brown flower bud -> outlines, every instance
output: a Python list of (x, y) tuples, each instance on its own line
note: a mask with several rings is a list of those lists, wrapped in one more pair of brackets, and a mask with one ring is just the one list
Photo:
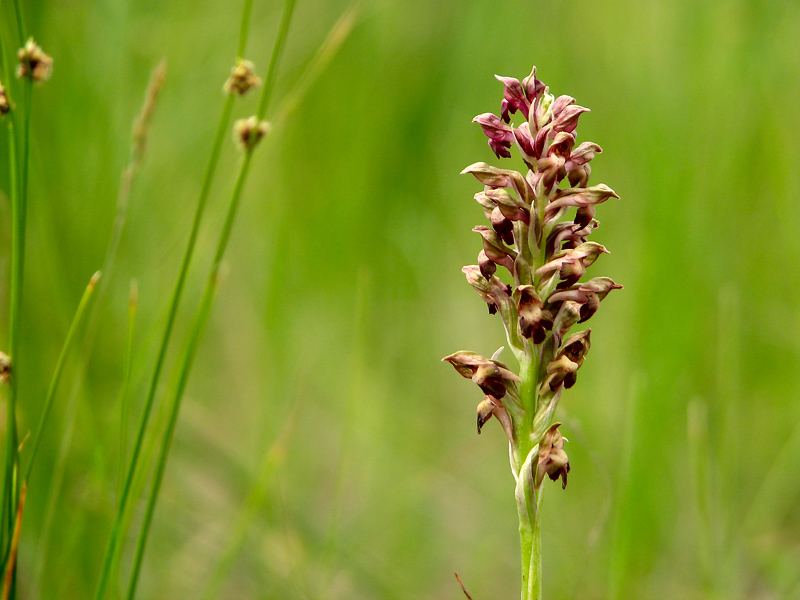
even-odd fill
[(495, 363), (487, 362), (477, 366), (471, 378), (474, 383), (479, 386), (484, 393), (491, 395), (497, 398), (502, 398), (506, 392), (505, 385), (499, 368)]
[(573, 301), (564, 301), (561, 305), (556, 315), (552, 328), (556, 341), (559, 345), (564, 336), (568, 333), (572, 326), (579, 322), (581, 318), (581, 305)]
[(574, 105), (575, 101), (573, 97), (566, 95), (562, 95), (554, 99), (553, 104), (553, 110), (554, 118), (558, 118), (570, 106)]
[(493, 277), (496, 271), (497, 267), (496, 263), (489, 258), (484, 250), (481, 250), (478, 256), (478, 264), (480, 271), (484, 278), (488, 280)]
[(522, 158), (530, 168), (536, 163), (537, 157), (534, 153), (534, 144), (535, 138), (531, 133), (529, 124), (525, 122), (518, 128), (514, 128), (513, 131), (514, 138), (522, 154)]
[(570, 153), (575, 142), (575, 138), (572, 134), (564, 132), (560, 132), (556, 134), (551, 145), (548, 150), (548, 156), (557, 155), (565, 159), (570, 158)]
[(498, 234), (492, 228), (484, 226), (477, 226), (472, 229), (481, 235), (483, 240), (483, 252), (487, 258), (498, 265), (506, 267), (513, 274), (514, 264), (514, 258), (518, 255), (516, 251), (504, 245), (502, 240)]
[[(577, 126), (579, 117), (582, 113), (591, 111), (590, 109), (572, 104), (573, 98), (566, 96), (561, 96), (555, 100), (553, 109), (554, 117), (552, 123), (553, 130), (557, 132), (565, 132), (570, 133), (574, 132)], [(562, 98), (566, 98), (570, 105), (566, 106), (562, 109), (560, 102)]]
[(544, 83), (536, 79), (536, 67), (534, 66), (530, 74), (522, 80), (522, 86), (525, 91), (527, 99), (532, 102), (537, 99), (541, 98), (546, 89)]
[(561, 249), (567, 249), (574, 248), (587, 241), (588, 237), (599, 224), (596, 220), (592, 219), (591, 222), (585, 225), (569, 221), (558, 223), (553, 227), (547, 240), (546, 249), (546, 255), (551, 256)]
[(590, 346), (590, 337), (591, 329), (571, 335), (562, 345), (556, 353), (556, 358), (546, 366), (547, 375), (541, 385), (542, 393), (554, 391), (559, 387), (570, 388), (575, 384), (578, 370), (582, 364)]
[(571, 188), (558, 191), (554, 200), (547, 205), (545, 219), (551, 219), (561, 208), (574, 206), (580, 208), (591, 206), (604, 202), (609, 198), (619, 198), (619, 196), (610, 188), (604, 184), (601, 184), (587, 188)]
[(495, 207), (490, 215), (490, 222), (492, 223), (492, 227), (506, 245), (513, 245), (515, 240), (513, 230), (513, 225), (512, 221), (506, 218), (501, 211), (499, 207)]
[(562, 386), (569, 388), (573, 385), (576, 379), (576, 375), (579, 365), (562, 354), (548, 364), (546, 368), (547, 374), (541, 385), (540, 393), (544, 394), (555, 391)]
[(562, 281), (558, 284), (558, 288), (568, 287), (578, 281), (586, 273), (586, 267), (581, 260), (565, 261), (559, 272), (559, 276)]
[(546, 431), (539, 443), (538, 460), (538, 466), (536, 476), (536, 487), (538, 488), (542, 483), (545, 473), (553, 482), (560, 477), (562, 480), (562, 489), (566, 488), (567, 480), (567, 475), (570, 470), (570, 464), (566, 453), (563, 449), (565, 439), (557, 429), (562, 423), (555, 423)]
[(514, 140), (514, 135), (512, 131), (512, 127), (505, 123), (495, 115), (491, 113), (484, 113), (475, 117), (472, 121), (480, 124), (485, 135), (489, 138), (488, 143), (492, 150), (498, 158), (511, 158), (510, 147)]
[[(485, 217), (490, 220), (492, 211), (496, 208), (496, 203), (492, 199), (488, 197), (486, 191), (474, 194), (474, 199), (480, 204), (483, 209)], [(494, 188), (487, 188), (487, 191), (492, 189)]]
[(462, 268), (468, 282), (488, 305), (489, 313), (494, 315), (503, 304), (510, 304), (510, 286), (502, 282), (499, 278), (491, 276), (487, 278), (483, 274), (480, 267), (476, 265), (468, 265)]
[(480, 182), (487, 186), (494, 188), (511, 186), (511, 171), (494, 167), (484, 162), (477, 162), (462, 170), (461, 174), (465, 174), (469, 173), (474, 175)]
[(506, 395), (506, 387), (511, 387), (522, 380), (501, 362), (489, 359), (472, 352), (460, 351), (443, 358), (442, 361), (448, 361), (464, 377), (472, 380), (487, 394), (499, 399)]
[(519, 110), (526, 120), (527, 120), (531, 103), (523, 86), (516, 78), (506, 77), (495, 75), (496, 78), (504, 84), (504, 100), (502, 106), (502, 120), (507, 123), (510, 121), (509, 113), (513, 114)]
[(484, 162), (477, 162), (462, 170), (461, 174), (471, 173), (482, 183), (491, 188), (501, 188), (505, 187), (512, 188), (526, 207), (530, 207), (533, 201), (533, 191), (528, 184), (523, 176), (518, 172), (513, 170), (501, 169), (491, 166)]
[[(576, 187), (582, 187), (586, 186), (591, 175), (591, 169), (590, 165), (586, 164), (568, 172), (568, 180), (571, 186)], [(576, 223), (580, 220), (576, 218)], [(594, 209), (593, 206), (588, 208)], [(579, 209), (580, 213), (583, 209)]]
[(477, 405), (477, 431), (479, 435), (483, 426), (492, 416), (492, 412), (494, 409), (494, 405), (491, 401), (489, 395)]
[(543, 342), (547, 334), (547, 330), (552, 326), (553, 320), (552, 314), (548, 311), (543, 309), (543, 302), (536, 293), (533, 285), (522, 285), (517, 288), (514, 294), (518, 305), (519, 321), (520, 330), (523, 336), (532, 339), (535, 344), (539, 344)]
[(597, 153), (601, 153), (602, 149), (597, 144), (590, 142), (584, 142), (572, 151), (566, 164), (567, 171), (571, 172), (581, 166), (585, 165), (591, 161)]
[[(554, 154), (537, 161), (537, 168), (540, 175), (540, 183), (543, 193), (550, 195), (558, 184), (566, 175), (566, 171), (564, 168), (564, 157)], [(553, 218), (558, 209), (557, 208), (553, 211), (548, 210), (545, 216), (545, 221)]]
[(528, 208), (521, 202), (504, 189), (492, 189), (485, 192), (485, 196), (494, 203), (506, 218), (512, 221), (522, 221), (528, 224), (530, 219)]
[[(591, 328), (587, 330), (574, 334), (565, 340), (558, 352), (559, 355), (563, 355), (581, 366), (590, 347), (590, 340)], [(565, 387), (572, 387), (570, 385)]]
[(223, 86), (223, 91), (228, 94), (235, 94), (239, 96), (243, 96), (251, 89), (260, 85), (261, 80), (254, 72), (254, 67), (253, 62), (239, 58), (232, 69), (231, 74)]
[(52, 70), (52, 57), (48, 55), (37, 45), (31, 36), (23, 47), (18, 50), (17, 55), (19, 60), (16, 73), (18, 78), (29, 78), (36, 83), (40, 83), (46, 80), (50, 77)]
[[(543, 275), (563, 268), (565, 264), (573, 263), (579, 260), (584, 268), (591, 265), (601, 253), (608, 253), (608, 250), (603, 246), (595, 242), (585, 242), (574, 248), (563, 251), (557, 253), (553, 259), (535, 271), (536, 275)], [(568, 285), (572, 285), (573, 282)]]
[(477, 430), (480, 435), (483, 425), (494, 415), (501, 424), (509, 440), (513, 442), (513, 428), (511, 418), (502, 401), (490, 395), (486, 395), (483, 401), (480, 402), (477, 407)]
[(554, 303), (566, 301), (571, 301), (581, 304), (580, 313), (581, 317), (579, 322), (583, 322), (589, 319), (598, 309), (600, 301), (604, 299), (612, 289), (622, 289), (623, 286), (617, 284), (608, 277), (597, 277), (585, 282), (574, 285), (568, 289), (559, 290), (550, 295), (548, 299), (548, 303)]

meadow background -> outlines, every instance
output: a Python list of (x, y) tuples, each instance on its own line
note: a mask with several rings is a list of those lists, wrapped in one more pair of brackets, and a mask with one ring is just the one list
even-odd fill
[[(492, 74), (525, 77), (533, 64), (554, 93), (571, 95), (593, 111), (582, 117), (578, 138), (601, 144), (591, 182), (609, 184), (622, 198), (599, 206), (600, 228), (593, 238), (611, 249), (591, 270), (623, 284), (591, 321), (593, 350), (560, 408), (572, 469), (567, 490), (548, 485), (543, 516), (545, 597), (616, 600), (621, 598), (754, 599), (800, 598), (800, 165), (800, 5), (793, 1), (691, 0), (536, 2), (363, 0), (350, 35), (294, 109), (257, 151), (226, 261), (226, 275), (187, 390), (142, 575), (139, 598), (198, 598), (209, 588), (220, 598), (436, 600), (463, 597), (452, 575), (457, 571), (476, 600), (518, 597), (519, 559), (513, 487), (504, 435), (494, 421), (476, 436), (475, 407), (481, 394), (438, 359), (461, 348), (489, 355), (504, 342), (501, 325), (464, 281), (460, 267), (474, 262), (481, 243), (470, 229), (484, 220), (472, 196), (480, 186), (459, 170), (478, 160), (497, 164), (472, 116), (498, 110), (503, 88)], [(36, 424), (51, 372), (82, 289), (104, 260), (132, 129), (151, 70), (165, 57), (169, 68), (141, 172), (135, 182), (117, 263), (98, 306), (99, 328), (84, 376), (73, 352), (28, 493), (18, 568), (20, 598), (91, 598), (118, 491), (120, 442), (132, 438), (223, 100), (221, 88), (235, 57), (240, 3), (226, 0), (24, 2), (28, 28), (54, 60), (53, 79), (35, 91), (27, 256), (20, 365), (20, 432)], [(279, 76), (272, 118), (348, 3), (299, 0)], [(226, 145), (170, 357), (174, 357), (199, 298), (238, 160), (232, 139)], [(129, 283), (135, 277), (140, 289), (130, 424), (120, 426), (120, 410)], [(248, 56), (263, 75), (281, 11), (279, 2), (255, 0)], [(8, 280), (8, 200), (0, 196), (0, 282)], [(238, 118), (255, 113), (255, 95), (236, 104)], [(9, 3), (2, 3), (3, 36), (14, 32)], [(0, 169), (4, 194), (8, 175), (5, 158)], [(5, 286), (0, 314), (8, 314)]]

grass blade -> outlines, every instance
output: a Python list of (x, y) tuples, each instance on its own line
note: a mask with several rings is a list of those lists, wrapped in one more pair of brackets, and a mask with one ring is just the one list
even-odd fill
[[(94, 600), (100, 600), (104, 597), (110, 574), (120, 552), (126, 512), (131, 498), (132, 486), (139, 463), (143, 443), (148, 426), (158, 384), (166, 355), (189, 268), (194, 252), (201, 223), (220, 156), (223, 142), (227, 135), (234, 99), (234, 95), (228, 95), (221, 116), (204, 176), (186, 249), (170, 302), (167, 319), (136, 435), (129, 464), (125, 477), (109, 541), (105, 552)], [(246, 46), (247, 26), (252, 5), (251, 0), (245, 0), (242, 12), (242, 24), (238, 46), (240, 51)]]
[(15, 576), (15, 570), (21, 525), (27, 489), (27, 484), (23, 482), (16, 514), (14, 529), (11, 544), (9, 557), (5, 569), (2, 600), (6, 600), (10, 597), (14, 582)]
[(122, 495), (122, 484), (125, 473), (127, 439), (131, 376), (132, 371), (134, 335), (138, 304), (138, 286), (136, 280), (131, 281), (125, 356), (125, 363), (123, 381), (119, 399), (120, 409), (120, 438), (119, 461), (119, 495)]
[(44, 406), (36, 432), (33, 437), (31, 454), (24, 478), (24, 485), (28, 482), (35, 460), (41, 440), (42, 434), (47, 422), (66, 360), (67, 355), (72, 345), (82, 319), (101, 274), (98, 270), (92, 277), (84, 292), (72, 321), (57, 361), (47, 394)]
[[(199, 341), (208, 319), (218, 285), (219, 269), (227, 246), (238, 209), (243, 188), (250, 168), (254, 145), (249, 145), (245, 150), (231, 195), (228, 211), (196, 319), (190, 332), (189, 342), (180, 361), (180, 372), (176, 389), (170, 400), (170, 414), (168, 426), (163, 438), (156, 468), (155, 479), (148, 498), (148, 502), (137, 545), (127, 596), (128, 600), (132, 600), (135, 596), (138, 579), (154, 511), (163, 477), (182, 398)], [(259, 103), (258, 120), (262, 120), (268, 107), (277, 72), (277, 66), (284, 48), (294, 10), (295, 0), (287, 0), (285, 4)]]

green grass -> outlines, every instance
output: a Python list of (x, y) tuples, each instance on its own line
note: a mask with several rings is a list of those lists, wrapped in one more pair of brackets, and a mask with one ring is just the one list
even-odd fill
[[(800, 12), (793, 2), (594, 2), (554, 4), (365, 0), (349, 35), (288, 113), (286, 102), (349, 1), (298, 2), (266, 118), (286, 114), (254, 155), (225, 257), (217, 296), (186, 387), (141, 569), (138, 598), (155, 598), (235, 597), (288, 599), (461, 598), (455, 570), (475, 600), (518, 597), (519, 560), (513, 488), (503, 433), (490, 421), (479, 438), (473, 429), (477, 391), (438, 359), (462, 347), (488, 355), (505, 342), (500, 327), (465, 282), (459, 268), (474, 261), (481, 245), (469, 228), (482, 222), (473, 179), (457, 175), (469, 163), (494, 160), (472, 116), (500, 108), (498, 74), (523, 77), (534, 63), (555, 94), (568, 93), (593, 110), (581, 118), (580, 138), (601, 144), (591, 180), (612, 186), (622, 199), (602, 205), (595, 240), (612, 250), (594, 269), (625, 285), (591, 321), (593, 348), (559, 411), (572, 467), (568, 489), (548, 489), (542, 521), (545, 598), (789, 599), (799, 594), (800, 390), (799, 175), (793, 150), (800, 130)], [(219, 2), (24, 2), (25, 27), (54, 59), (53, 78), (33, 91), (24, 287), (19, 328), (20, 374), (16, 407), (19, 438), (36, 431), (60, 351), (89, 276), (102, 267), (112, 234), (120, 176), (129, 163), (130, 132), (152, 69), (166, 57), (168, 74), (131, 193), (114, 271), (99, 283), (92, 355), (69, 352), (28, 487), (17, 568), (19, 598), (92, 598), (118, 501), (121, 442), (129, 459), (224, 99), (221, 90), (238, 44), (241, 5)], [(153, 411), (154, 426), (163, 434), (171, 416), (160, 399), (175, 387), (182, 347), (200, 303), (236, 177), (238, 154), (227, 128)], [(7, 127), (0, 134), (0, 341), (8, 340), (10, 220)], [(247, 53), (263, 78), (280, 19), (282, 3), (255, 1)], [(128, 381), (126, 385), (130, 279), (140, 286)], [(137, 541), (131, 535), (121, 555), (119, 596), (126, 591)], [(18, 37), (12, 4), (1, 3), (0, 39)], [(258, 112), (255, 93), (235, 105), (233, 119)], [(127, 386), (127, 429), (120, 433), (120, 395)], [(132, 515), (132, 532), (140, 527), (146, 500), (141, 496)], [(146, 440), (141, 453), (153, 466), (159, 446)]]

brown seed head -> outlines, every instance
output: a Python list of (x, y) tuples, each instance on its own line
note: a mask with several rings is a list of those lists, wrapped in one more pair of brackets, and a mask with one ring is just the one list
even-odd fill
[(0, 383), (8, 382), (11, 376), (11, 360), (9, 356), (3, 352), (0, 352)]
[(262, 80), (254, 74), (254, 66), (252, 62), (244, 59), (237, 59), (237, 63), (232, 69), (231, 74), (223, 86), (223, 91), (228, 94), (235, 94), (241, 96), (245, 95), (249, 90), (260, 85)]
[(11, 109), (11, 105), (9, 100), (4, 86), (0, 82), (0, 114), (4, 115), (8, 113)]
[(52, 57), (48, 55), (34, 42), (33, 38), (29, 38), (25, 45), (19, 49), (17, 54), (19, 61), (16, 73), (17, 77), (21, 79), (26, 77), (35, 82), (40, 83), (46, 80), (50, 77), (52, 69)]
[(269, 131), (271, 127), (267, 121), (258, 121), (257, 116), (251, 116), (250, 118), (237, 120), (234, 125), (234, 136), (241, 149), (245, 150), (249, 150), (255, 147), (259, 142)]

